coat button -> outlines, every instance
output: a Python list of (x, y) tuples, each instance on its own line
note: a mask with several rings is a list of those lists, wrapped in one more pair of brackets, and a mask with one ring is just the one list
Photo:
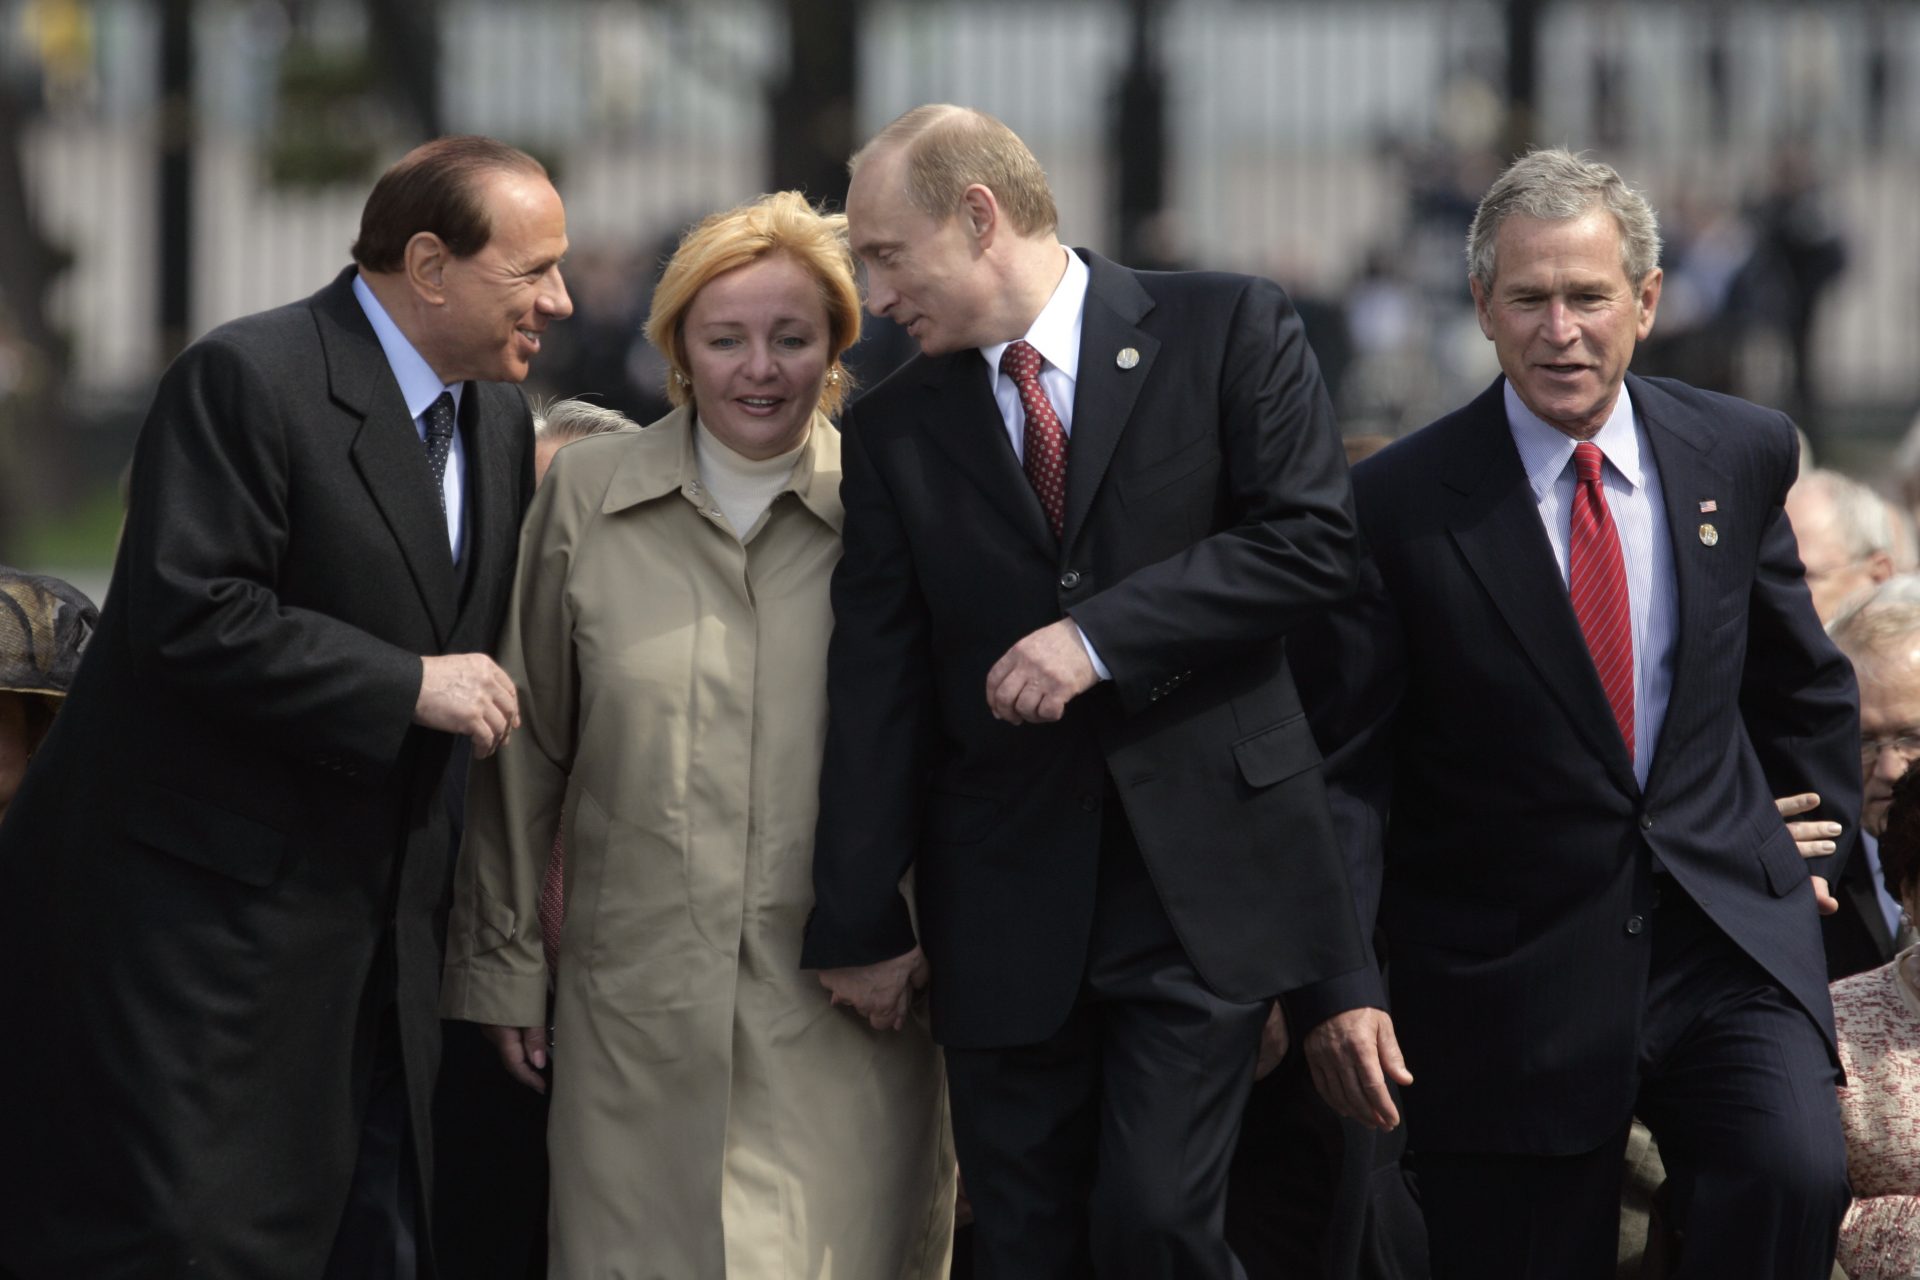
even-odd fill
[(1645, 921), (1643, 917), (1637, 914), (1629, 917), (1625, 922), (1625, 930), (1628, 935), (1637, 936), (1645, 931)]
[(1082, 579), (1078, 571), (1068, 570), (1058, 578), (1059, 587), (1064, 590), (1071, 590), (1077, 587)]
[(1639, 823), (1642, 830), (1650, 830), (1654, 825), (1654, 819), (1652, 813), (1643, 813), (1640, 818)]

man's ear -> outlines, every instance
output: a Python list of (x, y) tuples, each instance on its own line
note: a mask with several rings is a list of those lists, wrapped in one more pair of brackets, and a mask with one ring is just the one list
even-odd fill
[(997, 199), (989, 188), (982, 184), (971, 184), (963, 193), (960, 214), (970, 235), (983, 251), (991, 245), (1001, 225)]
[(408, 242), (405, 250), (403, 268), (409, 284), (418, 297), (432, 305), (442, 305), (445, 301), (445, 270), (452, 256), (444, 242), (433, 232), (417, 232)]

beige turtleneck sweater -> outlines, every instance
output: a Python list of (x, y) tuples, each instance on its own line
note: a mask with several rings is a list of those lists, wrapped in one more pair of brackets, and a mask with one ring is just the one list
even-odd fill
[(807, 442), (805, 435), (793, 450), (764, 460), (750, 459), (732, 450), (695, 417), (696, 458), (701, 481), (742, 543), (749, 541), (774, 498), (787, 487), (791, 474)]

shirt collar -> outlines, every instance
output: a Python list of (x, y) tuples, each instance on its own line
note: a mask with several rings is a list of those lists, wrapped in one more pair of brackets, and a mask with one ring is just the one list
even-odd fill
[[(639, 432), (628, 432), (633, 438), (608, 487), (600, 510), (610, 514), (678, 491), (699, 507), (709, 505), (700, 483), (695, 441), (695, 414), (691, 405), (684, 405)], [(838, 495), (841, 477), (841, 445), (839, 432), (824, 414), (816, 413), (805, 445), (781, 493), (791, 491), (808, 510), (838, 533), (842, 527), (845, 512)]]
[[(1039, 353), (1045, 361), (1063, 373), (1069, 381), (1077, 381), (1077, 368), (1086, 296), (1090, 279), (1089, 268), (1079, 256), (1063, 246), (1067, 266), (1051, 297), (1024, 337)], [(1001, 360), (1010, 341), (980, 348), (997, 386)]]
[(398, 384), (410, 416), (419, 419), (444, 391), (452, 394), (457, 415), (464, 383), (445, 384), (401, 331), (363, 278), (356, 273), (352, 285), (355, 296), (372, 327)]
[[(1509, 428), (1536, 501), (1540, 501), (1568, 467), (1577, 441), (1538, 417), (1523, 402), (1509, 380), (1504, 384), (1504, 400)], [(1623, 383), (1608, 419), (1591, 440), (1632, 489), (1640, 489), (1644, 480), (1641, 451), (1630, 394)]]

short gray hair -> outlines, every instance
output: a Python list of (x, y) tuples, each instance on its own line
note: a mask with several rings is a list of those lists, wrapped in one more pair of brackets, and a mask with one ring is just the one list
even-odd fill
[(1912, 575), (1900, 575), (1879, 584), (1856, 605), (1836, 618), (1827, 630), (1835, 643), (1854, 663), (1871, 656), (1890, 656), (1899, 642), (1920, 642), (1920, 579)]
[(564, 442), (631, 428), (637, 429), (639, 425), (619, 411), (578, 398), (570, 398), (535, 405), (533, 411), (535, 440)]
[(1864, 484), (1839, 472), (1825, 469), (1816, 469), (1804, 472), (1794, 484), (1804, 496), (1827, 503), (1832, 527), (1846, 554), (1856, 560), (1893, 550), (1895, 514), (1883, 500)]
[(1554, 221), (1578, 218), (1597, 205), (1612, 213), (1620, 229), (1622, 264), (1627, 279), (1637, 288), (1659, 264), (1662, 245), (1656, 216), (1643, 194), (1629, 186), (1613, 167), (1558, 148), (1535, 150), (1515, 161), (1499, 177), (1480, 202), (1468, 234), (1467, 253), (1470, 274), (1485, 291), (1492, 288), (1495, 275), (1496, 240), (1500, 226), (1513, 214)]

